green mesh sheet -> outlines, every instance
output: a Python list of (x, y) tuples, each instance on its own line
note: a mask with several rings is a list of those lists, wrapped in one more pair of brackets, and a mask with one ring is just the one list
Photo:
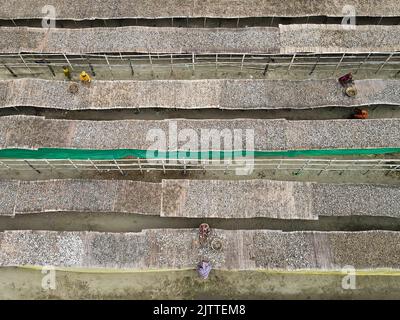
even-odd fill
[(70, 159), (83, 160), (87, 159), (98, 160), (107, 160), (129, 158), (139, 158), (143, 159), (150, 158), (159, 158), (200, 159), (221, 159), (234, 158), (248, 156), (254, 156), (255, 158), (272, 157), (294, 157), (341, 156), (374, 155), (392, 153), (400, 153), (400, 148), (385, 148), (363, 149), (333, 149), (311, 150), (295, 150), (273, 151), (220, 151), (198, 152), (164, 152), (130, 149), (104, 150), (77, 149), (42, 148), (34, 150), (22, 149), (6, 149), (0, 150), (0, 158), (17, 159)]

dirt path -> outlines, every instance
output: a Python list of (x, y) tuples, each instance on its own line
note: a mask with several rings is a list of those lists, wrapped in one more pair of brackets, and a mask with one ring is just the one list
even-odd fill
[[(96, 121), (105, 120), (125, 120), (129, 119), (142, 120), (187, 119), (240, 119), (244, 118), (253, 119), (276, 119), (299, 120), (319, 120), (342, 119), (351, 119), (356, 108), (352, 107), (327, 107), (315, 109), (302, 109), (252, 110), (230, 110), (208, 109), (179, 110), (171, 109), (142, 109), (139, 111), (135, 109), (127, 109), (74, 111), (69, 111), (31, 107), (24, 106), (22, 107), (0, 109), (0, 116), (22, 115), (43, 116), (49, 119), (90, 120)], [(400, 118), (400, 107), (396, 106), (379, 105), (377, 106), (365, 106), (361, 108), (368, 111), (369, 119)]]
[[(292, 68), (289, 73), (287, 64), (279, 65), (272, 65), (268, 68), (268, 72), (264, 75), (265, 66), (260, 64), (253, 66), (254, 62), (244, 66), (242, 71), (240, 71), (240, 62), (233, 66), (227, 65), (219, 65), (217, 69), (213, 63), (203, 66), (197, 64), (194, 74), (190, 64), (186, 63), (174, 64), (172, 74), (171, 69), (170, 61), (159, 64), (153, 64), (153, 68), (148, 64), (144, 64), (134, 65), (134, 73), (132, 73), (128, 63), (113, 67), (112, 76), (109, 68), (105, 62), (94, 64), (95, 74), (96, 72), (95, 80), (129, 80), (182, 79), (255, 79), (286, 79), (290, 80), (313, 79), (325, 79), (336, 78), (340, 75), (351, 71), (356, 74), (356, 79), (399, 79), (398, 69), (400, 68), (398, 64), (392, 64), (387, 68), (382, 69), (377, 75), (376, 71), (384, 61), (384, 60), (364, 64), (358, 69), (359, 63), (353, 62), (351, 66), (344, 66), (335, 71), (339, 59), (335, 59), (328, 67), (321, 64), (316, 67), (314, 71), (310, 74), (313, 65), (302, 66), (298, 65)], [(13, 72), (17, 72), (18, 78), (26, 78), (26, 77), (55, 80), (64, 80), (62, 69), (61, 65), (55, 68), (55, 78), (46, 66), (34, 66), (32, 73), (22, 68), (13, 68)], [(76, 70), (71, 74), (74, 78), (78, 77), (80, 71), (90, 69), (85, 62), (84, 64), (74, 64)], [(11, 73), (5, 68), (0, 68), (0, 79), (15, 79)], [(19, 56), (14, 63), (21, 63)], [(286, 60), (286, 64), (291, 60)], [(10, 61), (11, 66), (14, 64)]]
[(400, 276), (356, 276), (356, 290), (343, 290), (341, 284), (344, 275), (315, 275), (293, 274), (276, 274), (256, 271), (250, 272), (212, 271), (209, 280), (205, 281), (199, 279), (193, 270), (180, 271), (123, 273), (114, 274), (106, 273), (81, 273), (56, 271), (56, 289), (46, 291), (42, 289), (41, 284), (43, 275), (40, 270), (34, 270), (14, 268), (1, 268), (0, 273), (0, 299), (252, 299), (375, 299), (400, 299)]
[[(120, 179), (137, 180), (149, 182), (161, 182), (162, 179), (190, 179), (209, 180), (213, 179), (228, 180), (270, 179), (273, 180), (298, 181), (305, 181), (325, 183), (363, 183), (386, 184), (400, 184), (400, 172), (391, 172), (385, 175), (385, 171), (372, 171), (366, 172), (365, 170), (353, 171), (330, 171), (319, 174), (320, 171), (303, 171), (297, 175), (295, 170), (255, 170), (249, 175), (235, 175), (234, 171), (229, 171), (225, 173), (222, 171), (208, 171), (204, 173), (201, 171), (188, 171), (184, 173), (181, 171), (167, 171), (164, 175), (163, 170), (140, 173), (140, 171), (129, 171), (124, 175), (117, 171), (103, 172), (90, 171), (62, 170), (43, 171), (39, 173), (29, 169), (22, 171), (0, 170), (0, 179), (7, 180), (17, 179), (22, 180), (68, 179)], [(399, 159), (399, 155), (394, 156), (387, 155), (386, 158)], [(369, 157), (370, 159), (374, 159), (374, 157)], [(377, 158), (384, 158), (386, 157), (375, 157)]]
[(257, 229), (264, 229), (290, 231), (312, 230), (323, 231), (352, 231), (375, 230), (387, 230), (400, 231), (400, 219), (383, 217), (368, 217), (364, 216), (340, 217), (322, 217), (318, 220), (284, 220), (265, 218), (243, 219), (199, 219), (163, 218), (156, 216), (147, 216), (135, 214), (95, 213), (76, 213), (72, 212), (68, 213), (54, 212), (56, 213), (46, 213), (19, 215), (13, 218), (9, 217), (0, 217), (0, 231), (9, 230), (43, 230), (66, 231), (88, 231), (111, 232), (139, 232), (144, 229), (171, 228), (175, 229), (182, 228), (196, 228), (203, 222), (209, 223), (214, 228), (231, 230), (244, 229), (252, 230)]

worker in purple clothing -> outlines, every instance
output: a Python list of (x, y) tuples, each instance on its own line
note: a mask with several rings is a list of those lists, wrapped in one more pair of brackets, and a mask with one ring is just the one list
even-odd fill
[(352, 83), (353, 81), (353, 77), (351, 72), (349, 72), (349, 73), (342, 76), (338, 79), (339, 83), (344, 87), (348, 86), (347, 85)]
[(197, 266), (197, 271), (199, 275), (202, 279), (207, 279), (212, 268), (210, 263), (208, 261), (202, 260)]

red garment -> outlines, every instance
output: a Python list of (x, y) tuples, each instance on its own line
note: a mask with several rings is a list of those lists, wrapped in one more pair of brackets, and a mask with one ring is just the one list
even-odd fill
[(209, 225), (205, 223), (204, 223), (200, 225), (199, 230), (200, 237), (203, 238), (207, 237), (209, 235), (210, 231)]
[(354, 118), (357, 119), (367, 119), (368, 117), (368, 112), (365, 110), (359, 110), (354, 114)]

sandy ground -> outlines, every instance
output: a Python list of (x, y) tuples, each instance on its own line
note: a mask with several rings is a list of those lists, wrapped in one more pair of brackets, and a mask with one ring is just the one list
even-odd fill
[(275, 274), (255, 271), (249, 272), (213, 271), (207, 281), (200, 280), (194, 271), (145, 272), (112, 274), (108, 273), (81, 273), (56, 271), (56, 289), (46, 291), (42, 289), (41, 284), (43, 275), (40, 270), (35, 270), (11, 268), (1, 268), (0, 273), (0, 299), (289, 299), (400, 299), (400, 276), (356, 276), (356, 290), (343, 290), (341, 284), (344, 275), (313, 275), (291, 274)]

